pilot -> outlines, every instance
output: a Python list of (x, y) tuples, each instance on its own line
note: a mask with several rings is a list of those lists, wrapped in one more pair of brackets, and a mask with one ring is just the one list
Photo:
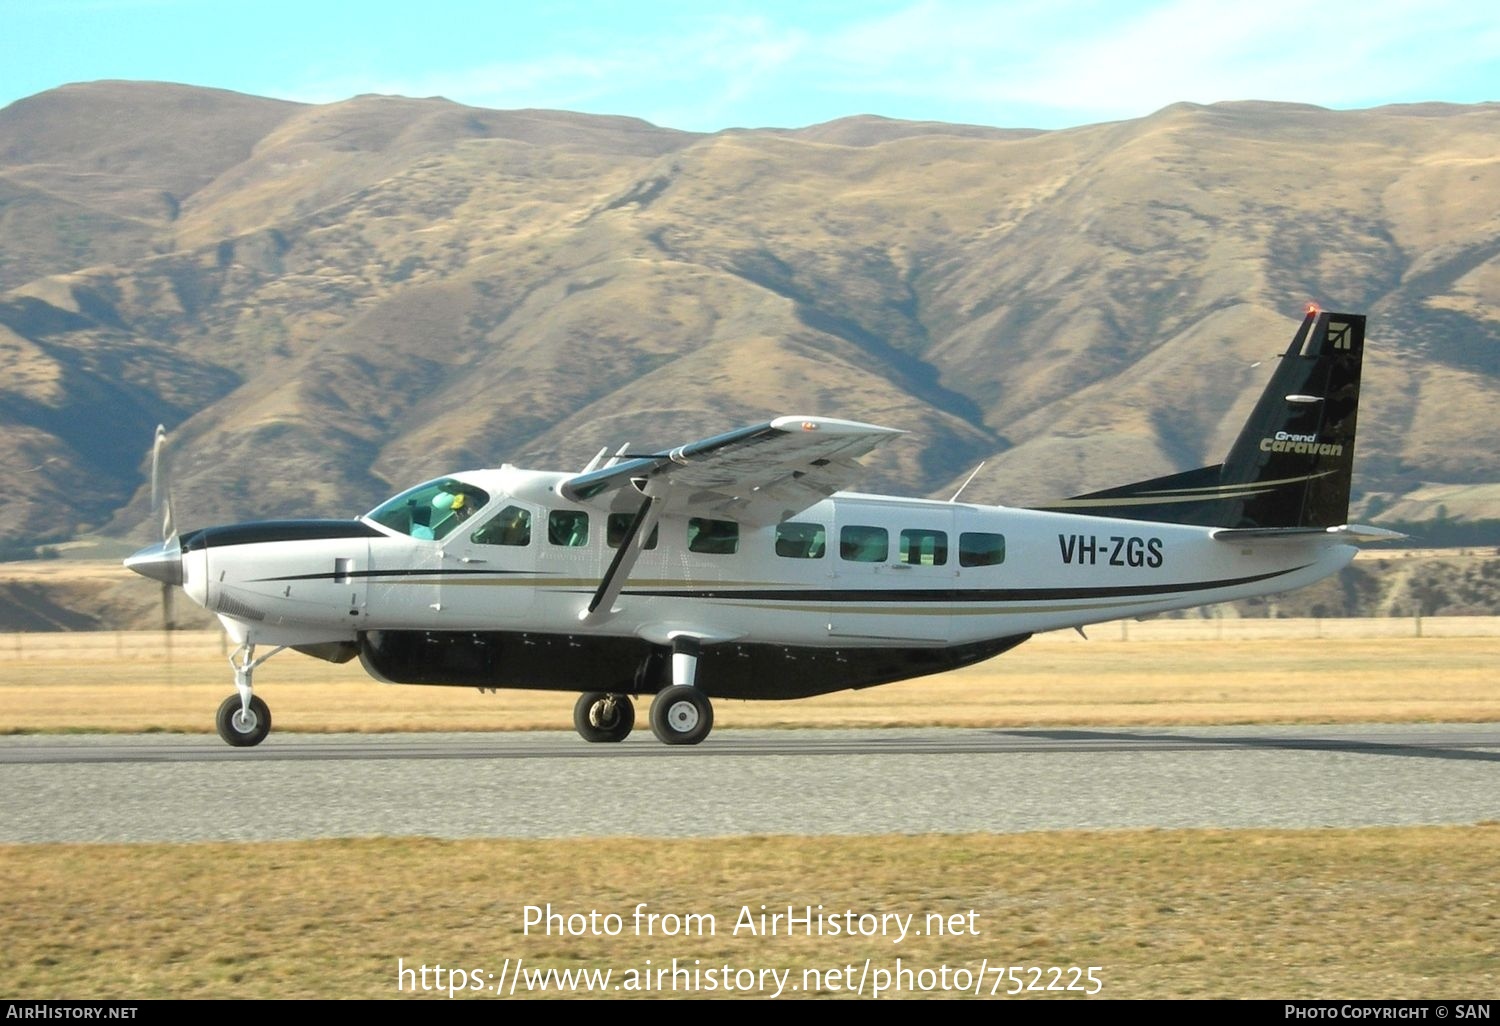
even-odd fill
[(520, 546), (528, 545), (530, 541), (530, 515), (520, 507), (511, 506), (506, 509), (497, 520), (494, 536), (499, 545)]

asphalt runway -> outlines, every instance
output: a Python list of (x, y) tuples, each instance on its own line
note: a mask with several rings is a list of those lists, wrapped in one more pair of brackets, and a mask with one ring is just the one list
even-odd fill
[(1157, 827), (1303, 828), (1500, 822), (1500, 724), (1154, 728), (803, 730), (721, 731), (696, 748), (668, 748), (640, 729), (622, 745), (589, 745), (570, 733), (339, 735), (274, 734), (257, 749), (232, 749), (210, 735), (39, 735), (0, 738), (0, 842), (104, 842), (258, 840), (364, 836), (500, 837), (695, 836), (984, 832)]

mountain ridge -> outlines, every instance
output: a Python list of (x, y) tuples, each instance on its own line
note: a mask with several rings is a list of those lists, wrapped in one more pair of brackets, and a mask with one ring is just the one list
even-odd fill
[(818, 413), (901, 426), (911, 433), (872, 460), (868, 488), (947, 497), (981, 460), (989, 461), (964, 498), (1022, 505), (1218, 461), (1308, 301), (1371, 315), (1355, 509), (1366, 516), (1494, 515), (1500, 504), (1500, 107), (1422, 105), (1351, 112), (1264, 102), (1171, 106), (1141, 119), (1048, 132), (851, 118), (807, 128), (681, 133), (632, 119), (543, 111), (489, 111), (440, 100), (368, 96), (317, 106), (172, 85), (111, 82), (63, 87), (0, 109), (0, 526), (0, 538), (54, 540), (91, 528), (146, 537), (145, 456), (156, 421), (172, 427), (181, 519), (191, 524), (280, 515), (351, 516), (413, 481), (469, 465), (581, 466), (601, 445), (672, 445), (785, 412)]

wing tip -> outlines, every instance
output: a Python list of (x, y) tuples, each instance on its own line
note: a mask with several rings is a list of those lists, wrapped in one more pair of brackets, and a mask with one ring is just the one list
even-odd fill
[(886, 435), (891, 436), (905, 434), (905, 430), (867, 423), (827, 417), (787, 415), (775, 418), (769, 423), (772, 428), (783, 431), (815, 431), (827, 434), (870, 435)]
[(1356, 524), (1352, 525), (1344, 525), (1341, 529), (1344, 534), (1359, 542), (1390, 542), (1406, 539), (1411, 537), (1404, 533), (1371, 525)]

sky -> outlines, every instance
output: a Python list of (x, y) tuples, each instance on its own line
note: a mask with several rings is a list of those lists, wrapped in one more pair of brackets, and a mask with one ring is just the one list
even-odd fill
[(1500, 101), (1500, 5), (1473, 0), (849, 0), (666, 0), (625, 3), (600, 0), (404, 0), (253, 0), (0, 0), (0, 106), (65, 83), (117, 78), (179, 82), (305, 102), (333, 102), (366, 93), (437, 96), (485, 108), (550, 108), (638, 117), (666, 127), (703, 132), (739, 127), (799, 127), (857, 114), (1021, 128), (1055, 128), (1140, 117), (1177, 101), (1278, 100), (1345, 109), (1396, 103)]

